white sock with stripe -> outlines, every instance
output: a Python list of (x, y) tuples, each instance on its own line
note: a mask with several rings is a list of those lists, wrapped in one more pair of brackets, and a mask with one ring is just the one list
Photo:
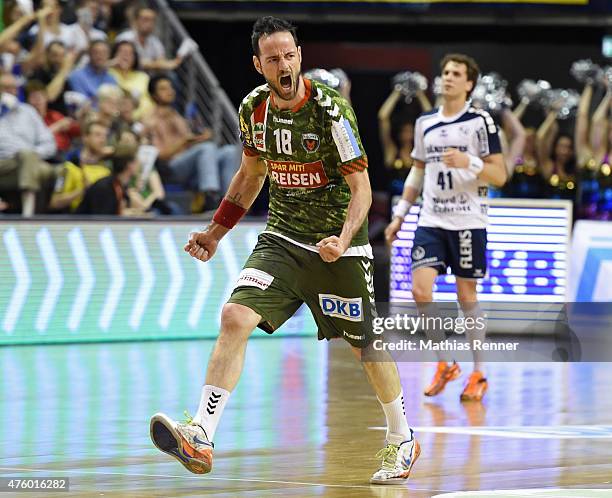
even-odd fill
[(400, 391), (399, 396), (394, 400), (388, 403), (384, 403), (379, 400), (385, 414), (387, 422), (387, 429), (386, 438), (388, 443), (399, 445), (403, 442), (411, 438), (410, 426), (408, 425), (405, 413), (403, 397), (403, 391)]
[(203, 427), (209, 440), (212, 442), (219, 422), (226, 403), (231, 393), (225, 389), (210, 385), (204, 385), (202, 389), (201, 397), (197, 413), (193, 418), (193, 422)]

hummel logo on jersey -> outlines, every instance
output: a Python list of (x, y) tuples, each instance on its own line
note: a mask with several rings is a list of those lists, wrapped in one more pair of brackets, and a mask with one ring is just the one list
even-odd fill
[(293, 119), (281, 118), (282, 117), (273, 116), (273, 122), (278, 123), (290, 125), (294, 124), (293, 123)]

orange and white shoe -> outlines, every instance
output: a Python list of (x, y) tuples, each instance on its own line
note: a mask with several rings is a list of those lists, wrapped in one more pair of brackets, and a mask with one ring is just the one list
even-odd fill
[(438, 362), (437, 369), (433, 379), (431, 383), (423, 393), (427, 396), (434, 396), (443, 391), (447, 383), (456, 379), (460, 376), (461, 370), (458, 364), (454, 362), (450, 365), (442, 361)]
[(153, 442), (158, 449), (174, 457), (189, 471), (196, 474), (205, 474), (210, 472), (212, 468), (214, 445), (208, 438), (202, 427), (189, 421), (185, 424), (176, 422), (162, 413), (156, 413), (150, 420), (150, 435)]
[(488, 388), (488, 383), (481, 371), (474, 371), (470, 376), (466, 385), (460, 397), (460, 401), (481, 401)]
[(370, 480), (370, 484), (396, 484), (405, 482), (409, 477), (413, 466), (420, 454), (420, 446), (411, 429), (411, 439), (403, 442), (399, 446), (389, 443), (381, 450), (377, 453), (376, 458), (382, 458), (381, 468), (373, 474)]

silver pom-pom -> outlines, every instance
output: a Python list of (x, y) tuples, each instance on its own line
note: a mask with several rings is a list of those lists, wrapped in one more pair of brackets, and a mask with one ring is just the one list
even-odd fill
[(344, 70), (340, 68), (334, 68), (329, 71), (330, 73), (338, 78), (339, 82), (339, 87), (343, 87), (350, 82), (350, 80), (348, 76)]
[(393, 77), (392, 82), (394, 88), (401, 92), (404, 96), (406, 103), (410, 103), (418, 91), (425, 91), (428, 85), (427, 80), (421, 73), (406, 71), (397, 74)]
[(503, 80), (499, 73), (492, 72), (482, 75), (479, 79), (471, 95), (473, 105), (491, 112), (500, 112), (504, 106), (511, 106), (512, 102), (507, 93), (507, 81)]
[(434, 78), (433, 88), (433, 92), (436, 97), (439, 97), (442, 93), (442, 79), (439, 75)]
[(601, 82), (603, 78), (603, 71), (601, 67), (593, 62), (589, 59), (582, 60), (579, 60), (573, 63), (570, 72), (575, 79), (580, 82), (586, 84), (588, 83)]
[(303, 75), (305, 78), (318, 81), (324, 84), (329, 86), (334, 89), (338, 89), (341, 83), (338, 77), (327, 70), (319, 68), (314, 68), (305, 72)]
[(527, 79), (522, 81), (521, 81), (517, 87), (517, 92), (521, 99), (530, 102), (534, 102), (539, 101), (543, 93), (544, 92), (551, 89), (551, 86), (549, 82), (544, 80), (539, 80), (536, 82), (533, 80)]
[(557, 115), (558, 119), (567, 119), (574, 115), (580, 100), (580, 95), (574, 89), (549, 89), (544, 91), (540, 97), (539, 102), (545, 110), (557, 110)]
[(559, 119), (567, 119), (575, 115), (580, 101), (580, 94), (576, 90), (572, 89), (568, 89), (566, 90), (562, 90), (561, 95), (563, 99), (563, 104), (559, 111), (558, 116)]

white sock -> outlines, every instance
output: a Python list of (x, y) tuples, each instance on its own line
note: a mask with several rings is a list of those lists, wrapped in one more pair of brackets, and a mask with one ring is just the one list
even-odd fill
[(410, 428), (408, 425), (405, 413), (403, 397), (403, 391), (400, 391), (399, 395), (395, 400), (388, 403), (384, 403), (379, 400), (385, 414), (387, 423), (387, 429), (386, 438), (388, 443), (399, 445), (406, 440), (410, 440), (411, 436)]
[(231, 393), (224, 389), (207, 384), (203, 386), (198, 410), (192, 421), (203, 427), (209, 440), (212, 442), (219, 422), (226, 403)]

